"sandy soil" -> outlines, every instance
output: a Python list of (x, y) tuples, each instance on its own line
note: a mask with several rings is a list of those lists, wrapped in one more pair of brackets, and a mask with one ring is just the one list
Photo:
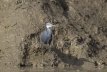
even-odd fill
[[(107, 0), (55, 0), (0, 0), (0, 67), (10, 66), (29, 67), (43, 67), (54, 66), (59, 68), (70, 67), (77, 67), (86, 69), (91, 70), (97, 67), (98, 69), (102, 69), (106, 68), (107, 64)], [(40, 40), (40, 36), (42, 31), (45, 30), (45, 25), (48, 21), (49, 22), (55, 25), (57, 25), (57, 27), (52, 28), (53, 34), (53, 40), (52, 40), (50, 48), (51, 48), (51, 52), (49, 52), (49, 48), (45, 45), (42, 45)], [(43, 53), (43, 63), (42, 60), (42, 51)]]

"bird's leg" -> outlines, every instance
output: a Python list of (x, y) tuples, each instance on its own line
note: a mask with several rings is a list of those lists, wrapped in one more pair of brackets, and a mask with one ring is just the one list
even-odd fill
[(48, 46), (49, 52), (51, 52), (51, 50), (49, 42), (50, 38), (47, 42)]
[(42, 54), (42, 65), (44, 60), (43, 59), (43, 44), (44, 46), (43, 42), (41, 42), (41, 46)]
[(51, 49), (49, 44), (48, 43), (49, 53), (51, 53)]

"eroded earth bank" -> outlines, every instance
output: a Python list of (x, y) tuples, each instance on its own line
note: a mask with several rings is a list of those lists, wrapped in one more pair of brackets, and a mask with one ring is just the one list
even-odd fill
[[(0, 67), (11, 66), (27, 67), (31, 66), (36, 67), (45, 67), (49, 66), (62, 67), (78, 67), (88, 69), (92, 69), (95, 67), (102, 69), (106, 67), (107, 65), (107, 0), (0, 0)], [(48, 22), (58, 26), (52, 28), (53, 34), (53, 40), (52, 40), (50, 48), (51, 48), (51, 52), (49, 52), (49, 50), (47, 46), (41, 44), (40, 37), (42, 31), (45, 30), (45, 24)], [(43, 53), (43, 63), (42, 60), (42, 51)]]

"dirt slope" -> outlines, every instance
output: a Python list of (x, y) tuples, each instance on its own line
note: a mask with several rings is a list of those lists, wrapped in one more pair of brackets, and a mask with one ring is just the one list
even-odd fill
[[(47, 66), (52, 66), (61, 67), (78, 66), (91, 69), (96, 66), (100, 68), (106, 67), (107, 65), (107, 0), (1, 0), (0, 3), (0, 66), (11, 66), (9, 65), (16, 66), (32, 66), (36, 67)], [(53, 40), (52, 40), (50, 48), (51, 48), (51, 53), (47, 50), (49, 50), (47, 46), (45, 45), (41, 45), (40, 39), (40, 35), (43, 30), (45, 30), (45, 25), (48, 21), (49, 22), (55, 25), (57, 25), (57, 27), (52, 28), (53, 34)], [(42, 51), (43, 53), (44, 62), (42, 64)]]

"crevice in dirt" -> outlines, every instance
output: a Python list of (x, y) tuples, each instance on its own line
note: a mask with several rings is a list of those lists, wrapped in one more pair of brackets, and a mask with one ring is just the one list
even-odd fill
[(107, 0), (105, 0), (103, 1), (107, 3)]
[(66, 1), (64, 0), (58, 0), (59, 3), (63, 9), (63, 14), (68, 20), (69, 16), (68, 18), (68, 12), (66, 11), (69, 11), (69, 6), (68, 6)]
[(17, 4), (21, 4), (22, 2), (22, 0), (17, 0), (16, 3)]
[(35, 33), (34, 33), (30, 35), (30, 39), (34, 38), (36, 35)]
[[(54, 16), (54, 13), (52, 9), (50, 4), (48, 3), (43, 3), (42, 8), (44, 12), (49, 16), (50, 14), (50, 16)], [(47, 14), (47, 13), (48, 13), (49, 14)]]
[[(22, 59), (19, 65), (21, 67), (26, 67), (33, 66), (32, 62), (30, 62), (31, 55), (34, 54), (35, 57), (41, 55), (42, 55), (42, 51), (43, 52), (43, 56), (47, 51), (47, 48), (44, 47), (44, 48), (37, 47), (36, 49), (35, 44), (36, 46), (37, 42), (38, 41), (39, 41), (39, 39), (38, 35), (39, 35), (38, 32), (37, 33), (33, 33), (27, 36), (26, 35), (24, 39), (25, 39), (22, 43), (21, 41), (20, 47), (21, 45), (21, 49), (23, 53), (23, 54), (21, 58)], [(36, 38), (35, 40), (35, 37), (38, 37), (38, 38)], [(37, 39), (37, 40), (36, 42), (36, 39)], [(41, 59), (42, 59), (42, 58), (41, 57)]]
[(19, 63), (20, 67), (32, 66), (33, 65), (27, 62), (29, 60), (27, 60), (29, 55), (29, 51), (31, 44), (30, 38), (32, 38), (32, 34), (29, 36), (25, 37), (25, 39), (21, 44), (22, 48), (21, 49), (23, 52), (22, 60), (20, 64)]
[(96, 57), (101, 49), (100, 47), (100, 43), (95, 40), (95, 39), (90, 36), (91, 40), (88, 44), (89, 47), (88, 52), (89, 57)]
[(69, 8), (65, 0), (58, 0), (58, 1), (62, 7), (64, 11), (69, 11)]

